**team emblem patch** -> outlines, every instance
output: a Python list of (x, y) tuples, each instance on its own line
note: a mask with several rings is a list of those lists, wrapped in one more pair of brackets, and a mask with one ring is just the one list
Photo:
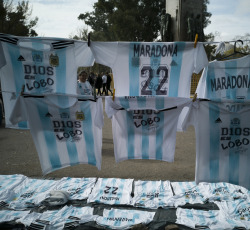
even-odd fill
[(83, 120), (81, 121), (85, 120), (85, 116), (83, 112), (82, 111), (80, 112), (77, 111), (76, 114), (76, 119), (79, 120)]
[(49, 60), (49, 62), (52, 67), (56, 67), (59, 66), (59, 58), (56, 53), (55, 55), (51, 54)]

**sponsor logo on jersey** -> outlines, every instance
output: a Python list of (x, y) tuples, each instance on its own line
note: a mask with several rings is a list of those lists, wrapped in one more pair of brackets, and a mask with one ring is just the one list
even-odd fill
[(237, 118), (235, 118), (231, 120), (231, 125), (236, 126), (240, 125), (240, 120)]
[(70, 117), (69, 116), (68, 113), (64, 113), (66, 112), (62, 113), (61, 112), (60, 116), (62, 119), (66, 119)]
[(222, 123), (221, 119), (219, 118), (215, 120), (215, 123)]
[(36, 53), (37, 54), (33, 54), (32, 57), (33, 61), (36, 62), (43, 62), (43, 58), (40, 54)]
[(20, 61), (25, 61), (24, 57), (21, 55), (20, 55), (17, 60)]
[(44, 116), (47, 117), (53, 117), (49, 112)]
[(51, 54), (49, 60), (49, 62), (52, 67), (56, 67), (59, 66), (59, 58), (56, 53), (55, 55)]

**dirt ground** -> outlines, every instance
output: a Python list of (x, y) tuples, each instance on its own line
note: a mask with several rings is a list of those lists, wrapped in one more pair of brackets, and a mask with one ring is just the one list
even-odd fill
[[(95, 166), (83, 164), (69, 167), (47, 174), (44, 178), (80, 177), (129, 178), (144, 180), (159, 180), (182, 181), (191, 181), (195, 179), (195, 135), (194, 128), (191, 127), (184, 133), (177, 132), (177, 136), (175, 157), (175, 161), (171, 163), (153, 160), (129, 160), (118, 163), (115, 163), (112, 134), (111, 121), (104, 113), (103, 141), (102, 154), (102, 164), (100, 172)], [(30, 132), (26, 130), (5, 129), (4, 124), (4, 119), (0, 128), (0, 174), (23, 174), (29, 177), (33, 177), (37, 178), (43, 177), (38, 157)]]

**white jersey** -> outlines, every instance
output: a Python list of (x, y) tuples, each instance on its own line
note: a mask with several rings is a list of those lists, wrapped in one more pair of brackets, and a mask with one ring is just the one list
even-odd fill
[(199, 203), (203, 204), (206, 200), (206, 194), (202, 187), (201, 187), (194, 182), (171, 182), (171, 185), (173, 189), (174, 195), (169, 202), (171, 205), (176, 207), (181, 206), (187, 204), (195, 204)]
[(98, 178), (98, 180), (91, 193), (88, 198), (87, 202), (90, 203), (96, 202), (97, 203), (103, 203), (113, 205), (113, 204), (118, 205), (130, 205), (131, 203), (131, 195), (132, 189), (133, 179), (129, 179), (109, 178)]
[(201, 210), (189, 209), (177, 208), (176, 213), (177, 218), (176, 223), (179, 224), (187, 226), (194, 229), (212, 229), (219, 230), (230, 229), (234, 229), (234, 227), (244, 227), (244, 225), (238, 221), (232, 220), (233, 219), (228, 219), (224, 214), (224, 213), (218, 210), (213, 210), (205, 211)]
[(86, 42), (66, 39), (54, 38), (35, 38), (0, 35), (0, 41), (3, 52), (0, 53), (0, 59), (5, 60), (0, 63), (1, 83), (2, 91), (6, 92), (3, 98), (6, 113), (7, 127), (14, 128), (21, 127), (22, 124), (13, 127), (9, 124), (8, 119), (13, 107), (15, 98), (21, 93), (23, 85), (25, 86), (24, 93), (35, 94), (57, 93), (64, 94), (77, 94), (77, 84), (76, 80), (78, 66), (92, 66), (94, 62), (94, 59), (91, 51)]
[(190, 97), (191, 76), (193, 72), (198, 73), (208, 64), (207, 56), (202, 44), (198, 43), (196, 49), (193, 42), (171, 42), (167, 43), (161, 42), (92, 42), (90, 47), (97, 63), (109, 66), (112, 70), (114, 77), (114, 85), (116, 96), (130, 96), (153, 95), (163, 95), (173, 97)]
[(250, 74), (249, 76), (250, 70), (250, 55), (238, 59), (223, 61), (216, 61), (210, 62), (208, 66), (204, 70), (196, 91), (198, 98), (219, 99), (229, 99), (241, 101), (248, 100), (250, 99)]
[(34, 207), (40, 204), (45, 198), (49, 192), (53, 190), (55, 185), (55, 181), (53, 180), (46, 180), (36, 179), (26, 178), (23, 182), (14, 188), (13, 191), (15, 194), (15, 196), (12, 201), (10, 201), (9, 207), (12, 209), (20, 210), (29, 207)]
[(137, 207), (141, 207), (153, 209), (156, 209), (160, 207), (164, 207), (168, 206), (168, 201), (173, 195), (171, 187), (169, 181), (144, 181), (138, 180), (140, 181), (134, 181), (134, 196), (132, 200), (132, 205)]
[(56, 182), (55, 189), (53, 190), (56, 190), (65, 191), (69, 193), (69, 200), (80, 200), (87, 199), (93, 188), (95, 184), (96, 180), (96, 178), (79, 178), (63, 177), (63, 178)]
[(202, 190), (205, 191), (205, 196), (207, 200), (211, 202), (216, 201), (224, 201), (222, 200), (232, 201), (236, 199), (249, 199), (250, 197), (250, 191), (247, 189), (241, 186), (236, 185), (224, 182), (214, 183), (210, 183), (202, 182), (198, 184), (200, 185), (198, 186), (202, 187)]
[(32, 136), (38, 153), (43, 174), (49, 173), (58, 169), (79, 164), (90, 164), (96, 166), (100, 171), (101, 163), (102, 135), (103, 117), (102, 98), (100, 98), (96, 101), (77, 99), (72, 97), (54, 96), (50, 95), (43, 98), (28, 97), (20, 97), (12, 113), (11, 121), (16, 122), (27, 119), (29, 122)]
[(103, 216), (99, 216), (96, 220), (97, 224), (106, 227), (113, 229), (130, 229), (133, 225), (142, 224), (146, 224), (150, 223), (153, 219), (155, 214), (155, 212), (151, 212), (135, 210), (129, 210), (113, 209), (113, 208), (110, 210), (104, 209), (103, 214)]
[(25, 216), (31, 211), (17, 211), (5, 210), (1, 210), (0, 213), (0, 223), (12, 221), (16, 220), (23, 217), (24, 216)]
[(92, 87), (88, 81), (84, 82), (85, 83), (81, 82), (77, 82), (77, 93), (81, 95), (92, 95), (92, 89), (93, 91)]
[(11, 196), (14, 196), (13, 189), (24, 181), (27, 177), (23, 175), (19, 174), (16, 174), (12, 175), (0, 175), (0, 206), (1, 206), (1, 202), (3, 202), (2, 204), (3, 204), (7, 201), (12, 199), (13, 197)]
[(250, 200), (238, 199), (240, 200), (230, 201), (231, 202), (227, 201), (217, 202), (216, 203), (220, 209), (225, 215), (228, 219), (233, 219), (234, 221), (241, 222), (244, 226), (246, 229), (250, 229)]
[(248, 189), (250, 188), (250, 174), (245, 173), (249, 171), (250, 160), (249, 156), (250, 152), (250, 135), (249, 120), (250, 104), (224, 103), (220, 103), (204, 101), (196, 101), (191, 108), (183, 127), (185, 128), (190, 124), (194, 125), (196, 136), (196, 170), (195, 177), (196, 183), (203, 182), (226, 182), (242, 186)]
[(159, 160), (173, 162), (175, 150), (177, 125), (179, 116), (183, 108), (191, 104), (191, 99), (185, 98), (174, 98), (159, 96), (160, 97), (150, 96), (147, 97), (143, 96), (138, 97), (116, 97), (113, 102), (111, 97), (106, 97), (105, 104), (105, 110), (109, 118), (112, 118), (112, 125), (114, 148), (116, 162), (118, 162), (129, 159), (146, 159)]

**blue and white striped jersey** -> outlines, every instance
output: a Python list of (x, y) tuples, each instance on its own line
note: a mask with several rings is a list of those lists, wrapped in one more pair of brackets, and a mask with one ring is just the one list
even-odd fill
[(194, 125), (196, 136), (196, 170), (195, 177), (196, 183), (203, 182), (226, 182), (242, 186), (248, 189), (250, 188), (250, 175), (248, 171), (250, 163), (250, 133), (249, 120), (250, 104), (216, 102), (202, 101), (198, 101), (194, 102), (187, 117), (186, 121), (184, 121), (184, 130), (190, 124)]
[(87, 202), (90, 203), (103, 203), (113, 205), (130, 205), (131, 203), (131, 198), (133, 179), (108, 178), (98, 178), (97, 182), (88, 198)]
[(208, 64), (207, 56), (202, 43), (198, 43), (196, 49), (193, 42), (128, 42), (92, 42), (90, 47), (95, 58), (96, 62), (111, 67), (114, 77), (114, 85), (116, 96), (131, 96), (154, 95), (163, 95), (171, 97), (190, 97), (191, 76), (193, 72), (198, 73)]
[(169, 202), (168, 203), (169, 199), (173, 196), (173, 193), (170, 185), (170, 181), (145, 181), (137, 180), (139, 181), (134, 181), (134, 196), (132, 200), (132, 205), (137, 207), (141, 207), (153, 209), (156, 209), (160, 207), (164, 207), (168, 206)]
[(69, 193), (69, 200), (80, 200), (87, 199), (93, 188), (97, 179), (98, 178), (91, 177), (93, 178), (79, 178), (63, 177), (63, 178), (56, 182), (55, 189), (56, 190), (65, 191)]
[(9, 95), (4, 95), (4, 104), (7, 115), (7, 127), (14, 128), (22, 127), (21, 125), (13, 127), (9, 124), (8, 119), (13, 107), (14, 96), (18, 96), (22, 90), (23, 84), (25, 87), (24, 92), (30, 94), (38, 94), (38, 95), (51, 93), (68, 94), (77, 94), (77, 69), (81, 66), (92, 66), (94, 62), (94, 59), (91, 51), (86, 42), (66, 39), (52, 38), (34, 38), (0, 35), (0, 42), (2, 47), (3, 53), (0, 53), (0, 58), (5, 60), (0, 67), (2, 92), (3, 90)]
[(113, 209), (114, 208), (110, 209), (112, 210), (104, 209), (103, 214), (103, 216), (99, 216), (96, 220), (97, 224), (103, 226), (113, 229), (130, 229), (133, 225), (142, 224), (146, 224), (150, 223), (153, 219), (155, 214), (155, 212), (151, 212), (135, 210), (129, 210)]
[(189, 209), (177, 208), (176, 213), (177, 218), (176, 223), (179, 224), (187, 226), (194, 229), (212, 229), (216, 230), (233, 229), (239, 227), (244, 227), (244, 225), (239, 221), (233, 220), (226, 217), (222, 211), (218, 210), (211, 210), (207, 211), (201, 210)]
[(16, 220), (23, 217), (23, 216), (27, 215), (30, 211), (19, 211), (5, 210), (1, 210), (0, 213), (0, 223), (12, 221)]
[(232, 60), (222, 61), (216, 61), (210, 62), (208, 66), (204, 70), (196, 91), (198, 98), (219, 99), (231, 99), (237, 101), (242, 101), (250, 99), (250, 54), (248, 56)]
[(92, 91), (93, 91), (92, 87), (88, 81), (87, 81), (83, 83), (81, 82), (77, 82), (77, 93), (81, 95), (93, 95)]
[(100, 171), (101, 163), (102, 135), (103, 117), (102, 98), (100, 98), (96, 101), (74, 98), (72, 97), (51, 95), (40, 98), (36, 97), (20, 97), (12, 113), (11, 121), (16, 122), (27, 119), (29, 121), (31, 133), (38, 153), (43, 174), (46, 174), (65, 167), (80, 164), (88, 164), (96, 166)]
[(113, 102), (111, 97), (106, 97), (105, 104), (105, 110), (109, 118), (112, 118), (112, 125), (114, 148), (116, 162), (118, 162), (129, 159), (144, 159), (159, 160), (173, 162), (175, 150), (177, 125), (179, 116), (184, 107), (191, 105), (191, 99), (187, 98), (174, 98), (159, 96), (140, 96), (136, 97), (116, 97)]
[(247, 189), (241, 186), (236, 185), (224, 182), (214, 183), (210, 183), (203, 182), (199, 183), (199, 188), (200, 186), (204, 192), (205, 190), (205, 196), (208, 201), (212, 202), (217, 201), (221, 201), (225, 200), (227, 201), (231, 201), (239, 199), (249, 199), (250, 197), (250, 191)]
[(232, 219), (232, 220), (240, 222), (244, 225), (246, 229), (250, 229), (250, 199), (247, 200), (241, 199), (237, 200), (228, 202), (230, 201), (228, 201), (216, 202), (216, 203), (220, 209), (225, 215), (228, 219)]
[(33, 207), (37, 206), (44, 200), (48, 193), (54, 189), (55, 185), (55, 181), (53, 180), (48, 180), (36, 179), (26, 178), (24, 181), (13, 189), (15, 196), (12, 201), (9, 202), (9, 206), (11, 209), (20, 210), (24, 209), (28, 207)]
[[(5, 202), (13, 198), (12, 195), (14, 195), (13, 190), (13, 189), (24, 181), (27, 177), (23, 175), (19, 174), (16, 174), (12, 175), (0, 175), (0, 201), (4, 201)], [(1, 202), (0, 205), (1, 207)]]
[(194, 204), (199, 203), (203, 204), (206, 200), (205, 194), (206, 196), (206, 194), (202, 187), (201, 187), (194, 182), (193, 181), (191, 182), (171, 182), (171, 185), (173, 189), (174, 195), (171, 199), (171, 203), (170, 201), (168, 202), (173, 204), (172, 205), (176, 207), (181, 206), (187, 204)]

